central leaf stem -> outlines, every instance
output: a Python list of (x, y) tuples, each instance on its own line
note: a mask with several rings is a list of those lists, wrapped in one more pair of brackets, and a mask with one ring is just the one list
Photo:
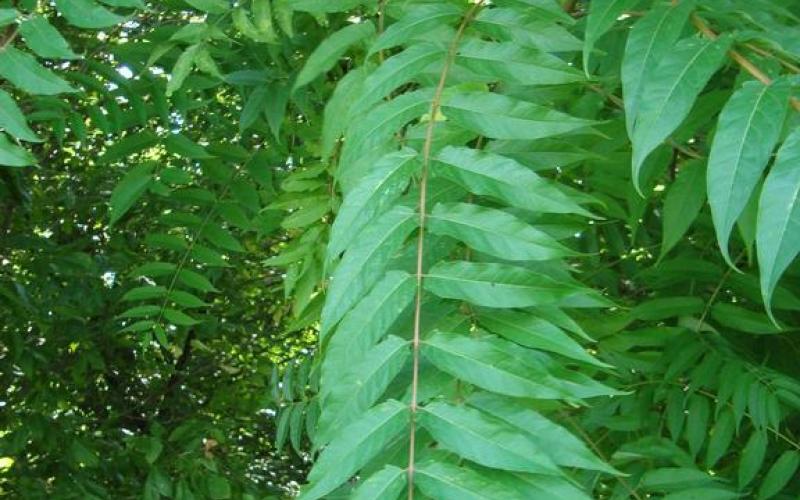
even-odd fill
[(422, 152), (422, 162), (420, 180), (418, 209), (419, 213), (419, 229), (417, 241), (416, 278), (416, 292), (412, 343), (413, 359), (411, 395), (410, 409), (411, 415), (409, 431), (409, 445), (407, 475), (408, 479), (408, 499), (413, 500), (414, 496), (415, 453), (416, 441), (416, 414), (418, 406), (418, 397), (421, 327), (421, 312), (423, 291), (425, 236), (427, 201), (427, 187), (434, 128), (439, 111), (448, 73), (456, 54), (457, 48), (466, 27), (485, 0), (478, 0), (470, 9), (464, 17), (450, 45), (430, 107), (429, 116)]

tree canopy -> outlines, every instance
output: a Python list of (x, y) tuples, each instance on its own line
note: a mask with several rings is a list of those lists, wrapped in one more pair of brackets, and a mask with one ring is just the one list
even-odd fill
[(33, 498), (258, 499), (262, 498), (449, 499), (795, 498), (800, 492), (800, 263), (800, 3), (771, 0), (244, 0), (0, 0), (0, 427), (0, 497)]

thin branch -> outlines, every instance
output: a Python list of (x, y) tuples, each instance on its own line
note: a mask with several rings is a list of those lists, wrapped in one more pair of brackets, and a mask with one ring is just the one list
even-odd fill
[[(741, 53), (731, 48), (727, 54), (746, 71), (765, 85), (771, 85), (772, 79)], [(718, 35), (696, 14), (692, 14), (692, 21), (695, 26), (703, 35), (712, 40), (718, 39)], [(795, 110), (800, 111), (800, 100), (793, 97), (790, 100), (792, 106)]]
[(441, 101), (449, 71), (455, 56), (458, 45), (468, 24), (482, 5), (484, 0), (478, 0), (465, 15), (450, 45), (431, 104), (425, 139), (422, 152), (422, 160), (419, 201), (419, 216), (417, 246), (416, 273), (416, 294), (413, 327), (413, 338), (412, 342), (413, 358), (412, 380), (410, 410), (411, 414), (409, 433), (409, 445), (407, 474), (408, 480), (408, 499), (413, 500), (414, 496), (415, 453), (416, 441), (416, 419), (419, 379), (421, 327), (421, 316), (424, 272), (423, 267), (425, 244), (425, 233), (427, 202), (427, 183), (436, 117), (440, 109)]

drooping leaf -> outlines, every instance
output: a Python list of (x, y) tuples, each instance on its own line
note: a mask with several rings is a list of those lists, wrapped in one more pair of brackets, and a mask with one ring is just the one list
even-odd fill
[(359, 419), (340, 431), (336, 438), (325, 448), (317, 460), (309, 476), (310, 486), (301, 493), (300, 498), (304, 500), (314, 500), (323, 497), (345, 482), (399, 434), (405, 430), (409, 414), (408, 406), (394, 400), (390, 400), (364, 413)]
[(222, 14), (226, 12), (230, 9), (230, 4), (224, 0), (183, 0), (196, 9), (213, 14)]
[(706, 396), (694, 395), (689, 400), (686, 434), (687, 439), (692, 456), (696, 456), (706, 439), (708, 432), (708, 425), (710, 413), (710, 404)]
[(696, 161), (690, 161), (682, 166), (676, 179), (670, 188), (664, 201), (663, 218), (663, 232), (661, 248), (659, 259), (663, 259), (666, 254), (678, 243), (695, 220), (706, 200), (706, 186), (705, 182), (706, 176), (704, 165)]
[(783, 120), (788, 107), (789, 87), (787, 81), (779, 80), (768, 86), (756, 81), (745, 83), (731, 98), (722, 110), (708, 161), (708, 197), (719, 245), (723, 256), (730, 266), (734, 266), (729, 255), (728, 245), (731, 230), (744, 209), (763, 171), (778, 140)]
[(41, 139), (29, 128), (26, 118), (13, 99), (9, 94), (0, 89), (0, 127), (9, 134), (21, 140), (31, 142), (41, 142)]
[(460, 9), (454, 5), (446, 3), (437, 3), (435, 4), (422, 4), (411, 7), (407, 13), (386, 29), (370, 47), (370, 54), (404, 44), (413, 38), (424, 36), (429, 31), (457, 20), (462, 13)]
[(656, 6), (635, 23), (628, 36), (622, 61), (621, 76), (625, 110), (626, 127), (629, 137), (633, 136), (634, 126), (638, 113), (642, 87), (665, 55), (670, 51), (679, 37), (693, 7), (693, 2), (686, 0), (677, 4)]
[(713, 468), (716, 464), (727, 452), (731, 443), (734, 433), (734, 421), (732, 411), (725, 409), (719, 416), (713, 427), (707, 448), (705, 463), (708, 468)]
[(353, 122), (346, 131), (344, 145), (342, 149), (337, 176), (337, 180), (341, 183), (343, 192), (347, 193), (361, 177), (362, 173), (354, 169), (358, 161), (392, 140), (397, 130), (405, 124), (420, 117), (429, 110), (434, 91), (430, 87), (409, 93), (406, 93), (387, 102), (381, 103), (360, 119)]
[(429, 217), (429, 228), (432, 233), (449, 236), (461, 240), (473, 249), (509, 260), (549, 260), (576, 254), (540, 230), (505, 212), (472, 204), (453, 203), (451, 204), (438, 204)]
[(556, 424), (524, 403), (508, 398), (485, 392), (476, 392), (467, 399), (469, 404), (524, 431), (551, 460), (558, 465), (599, 471), (615, 474), (619, 473), (614, 468), (607, 464), (590, 451), (585, 444), (564, 428)]
[(400, 206), (396, 206), (381, 216), (362, 232), (357, 242), (349, 248), (332, 277), (321, 319), (323, 332), (330, 330), (361, 297), (382, 275), (389, 261), (411, 231), (416, 227), (417, 217), (413, 210)]
[(533, 314), (514, 311), (503, 311), (491, 310), (479, 315), (479, 323), (489, 331), (524, 346), (557, 353), (567, 357), (600, 367), (608, 367), (610, 366), (596, 359), (555, 325)]
[(411, 81), (423, 70), (437, 61), (443, 60), (446, 53), (444, 48), (434, 44), (426, 43), (419, 43), (412, 46), (386, 60), (373, 72), (365, 79), (359, 96), (350, 112), (352, 116), (356, 116), (366, 111), (396, 88)]
[(388, 465), (369, 477), (354, 491), (351, 497), (352, 500), (368, 500), (381, 499), (394, 500), (398, 498), (405, 488), (407, 483), (407, 471), (393, 465)]
[(507, 139), (532, 140), (561, 135), (574, 131), (587, 128), (595, 124), (594, 121), (574, 117), (548, 107), (530, 102), (518, 100), (501, 94), (485, 92), (469, 92), (465, 93), (455, 93), (445, 97), (442, 103), (442, 113), (459, 125), (484, 136), (496, 139)]
[(32, 50), (39, 56), (44, 58), (61, 59), (75, 59), (79, 57), (71, 49), (68, 42), (64, 38), (43, 16), (38, 15), (27, 18), (24, 22), (20, 23), (19, 29), (28, 47)]
[(533, 439), (526, 435), (521, 435), (505, 422), (466, 406), (458, 406), (437, 402), (424, 406), (418, 418), (420, 425), (430, 433), (440, 446), (478, 464), (503, 470), (545, 474), (560, 475), (559, 469)]
[(522, 47), (514, 43), (505, 43), (485, 42), (477, 40), (469, 40), (460, 47), (456, 59), (457, 63), (489, 81), (500, 81), (524, 85), (551, 85), (566, 84), (584, 81), (585, 77), (581, 72), (568, 64), (564, 60), (546, 53)]
[(774, 497), (777, 494), (784, 488), (795, 475), (795, 473), (800, 465), (800, 453), (794, 450), (790, 450), (783, 453), (769, 469), (759, 489), (757, 499), (762, 500)]
[(472, 469), (440, 461), (430, 460), (420, 464), (415, 471), (415, 483), (427, 497), (445, 500), (510, 500), (516, 492), (505, 488), (503, 484), (483, 476)]
[(316, 0), (294, 0), (291, 5), (294, 10), (316, 13), (321, 13), (344, 12), (352, 9), (361, 5), (373, 5), (377, 3), (377, 0), (327, 0), (323, 2)]
[(353, 45), (375, 34), (375, 28), (371, 21), (349, 25), (330, 35), (311, 54), (295, 80), (294, 89), (298, 89), (308, 84), (322, 74), (330, 70), (346, 51)]
[(640, 171), (643, 164), (652, 151), (662, 143), (683, 121), (689, 113), (698, 95), (722, 63), (731, 41), (730, 37), (723, 36), (713, 41), (694, 37), (684, 39), (675, 44), (662, 59), (650, 77), (642, 83), (638, 109), (631, 139), (633, 146), (632, 168), (634, 184), (640, 192)]
[(763, 187), (758, 209), (757, 236), (757, 246), (762, 297), (767, 310), (771, 315), (773, 293), (782, 274), (800, 251), (800, 169), (796, 168), (800, 160), (800, 128), (789, 135), (779, 150), (777, 156)]
[(754, 478), (762, 466), (765, 458), (768, 442), (766, 432), (756, 430), (753, 431), (742, 452), (738, 470), (738, 483), (741, 489), (746, 487)]
[(514, 160), (495, 154), (472, 149), (448, 146), (440, 151), (432, 168), (432, 175), (444, 177), (458, 183), (474, 194), (496, 198), (517, 207), (537, 212), (590, 214), (568, 196), (544, 179)]
[(605, 307), (610, 303), (592, 290), (583, 288), (570, 283), (559, 282), (545, 275), (520, 267), (494, 263), (475, 263), (463, 261), (438, 263), (426, 274), (424, 284), (426, 289), (443, 298), (466, 300), (473, 304), (486, 307), (505, 308), (557, 305), (564, 307)]
[(601, 36), (607, 32), (624, 12), (632, 7), (637, 3), (636, 0), (594, 0), (589, 5), (589, 10), (586, 23), (586, 28), (584, 37), (583, 58), (584, 70), (588, 76), (590, 69), (590, 58), (596, 42)]
[(110, 205), (110, 220), (109, 224), (113, 225), (123, 217), (145, 192), (153, 180), (152, 172), (153, 168), (153, 164), (148, 162), (137, 166), (130, 170), (117, 185), (112, 192), (109, 203)]
[(14, 167), (23, 167), (37, 164), (36, 158), (27, 150), (11, 142), (4, 133), (0, 133), (0, 165)]
[(0, 76), (7, 80), (17, 87), (29, 93), (39, 95), (54, 95), (64, 93), (76, 92), (77, 90), (71, 86), (63, 79), (48, 69), (40, 65), (34, 57), (11, 46), (7, 46), (0, 51)]
[(327, 250), (327, 258), (329, 262), (341, 253), (352, 241), (353, 236), (358, 234), (372, 219), (385, 211), (405, 189), (409, 181), (411, 174), (417, 165), (417, 152), (409, 148), (386, 155), (375, 164), (367, 176), (361, 179), (345, 199), (331, 228), (331, 234)]
[[(362, 358), (369, 348), (379, 341), (402, 312), (411, 303), (416, 291), (416, 283), (414, 277), (401, 271), (389, 271), (370, 291), (344, 318), (329, 342), (321, 368), (321, 377), (323, 381), (323, 394), (327, 387), (335, 387), (334, 381), (346, 370), (352, 357)], [(321, 340), (325, 341), (327, 337), (321, 335)], [(326, 378), (332, 384), (325, 384)]]
[(122, 23), (127, 18), (115, 14), (97, 3), (93, 0), (55, 0), (56, 7), (71, 25), (81, 28), (96, 29), (105, 28)]
[(264, 113), (271, 131), (276, 140), (280, 141), (280, 132), (285, 116), (290, 92), (286, 85), (279, 83), (268, 84), (268, 90), (269, 98), (266, 102)]
[[(422, 352), (426, 359), (439, 369), (483, 389), (510, 396), (540, 399), (557, 399), (567, 397), (583, 398), (601, 394), (608, 394), (608, 388), (596, 383), (587, 384), (566, 382), (549, 373), (548, 363), (529, 350), (512, 343), (493, 336), (471, 337), (454, 333), (437, 332), (423, 342)], [(558, 375), (567, 375), (565, 371)]]
[(347, 370), (340, 374), (340, 381), (332, 385), (331, 390), (324, 395), (322, 412), (317, 426), (318, 438), (321, 442), (327, 442), (333, 433), (354, 420), (376, 402), (403, 367), (410, 353), (409, 342), (390, 335), (388, 338), (370, 350), (362, 357), (353, 356)]

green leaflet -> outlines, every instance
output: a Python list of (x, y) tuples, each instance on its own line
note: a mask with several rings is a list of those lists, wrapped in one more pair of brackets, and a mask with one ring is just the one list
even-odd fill
[(781, 332), (781, 329), (771, 322), (762, 313), (751, 311), (731, 304), (719, 303), (713, 306), (711, 310), (711, 317), (720, 324), (726, 327), (743, 332), (754, 334), (776, 334)]
[(336, 143), (347, 126), (347, 119), (351, 103), (355, 101), (360, 92), (369, 69), (368, 66), (360, 66), (346, 74), (338, 83), (331, 96), (325, 106), (321, 136), (321, 156), (328, 159), (332, 153)]
[(431, 170), (432, 175), (446, 178), (459, 184), (472, 193), (501, 200), (513, 206), (536, 212), (540, 212), (590, 214), (567, 195), (547, 180), (540, 177), (524, 166), (512, 159), (495, 154), (463, 147), (446, 146), (435, 158)]
[(561, 59), (546, 53), (522, 47), (514, 43), (502, 43), (488, 42), (471, 39), (460, 46), (456, 59), (457, 63), (490, 82), (499, 81), (524, 85), (554, 85), (580, 82), (585, 80), (584, 75)]
[(659, 260), (663, 259), (666, 255), (681, 239), (697, 217), (706, 200), (706, 172), (703, 164), (698, 161), (690, 161), (681, 166), (678, 176), (670, 188), (664, 201), (663, 218), (663, 233)]
[(195, 44), (185, 49), (178, 58), (172, 70), (166, 89), (166, 96), (171, 97), (175, 92), (181, 88), (184, 82), (191, 72), (195, 65), (197, 56), (201, 48), (201, 44)]
[(187, 269), (182, 269), (177, 273), (178, 281), (187, 286), (204, 292), (219, 292), (207, 278), (201, 274)]
[(155, 145), (159, 142), (159, 139), (152, 131), (146, 130), (144, 131), (135, 133), (127, 136), (109, 146), (101, 156), (96, 160), (100, 164), (109, 164), (125, 158), (131, 154), (138, 153)]
[[(375, 286), (343, 319), (328, 344), (321, 368), (322, 394), (326, 393), (330, 388), (335, 387), (341, 373), (345, 371), (353, 357), (360, 359), (376, 343), (383, 337), (400, 314), (412, 303), (416, 290), (416, 281), (411, 275), (400, 271), (389, 271)], [(320, 335), (320, 341), (324, 342), (327, 337)]]
[(348, 249), (333, 275), (321, 317), (321, 332), (329, 331), (376, 281), (380, 278), (393, 255), (400, 247), (410, 232), (417, 227), (417, 215), (413, 210), (403, 206), (396, 206), (377, 219), (362, 232), (357, 242)]
[(434, 91), (433, 89), (423, 89), (404, 94), (390, 101), (382, 103), (373, 108), (369, 113), (357, 120), (353, 120), (345, 135), (345, 141), (339, 162), (339, 170), (336, 175), (342, 189), (346, 194), (364, 173), (355, 170), (354, 165), (358, 165), (359, 160), (378, 148), (383, 147), (393, 139), (397, 130), (407, 123), (420, 117), (429, 110)]
[(71, 49), (68, 43), (59, 32), (42, 16), (37, 16), (39, 15), (28, 18), (20, 24), (19, 29), (28, 47), (32, 50), (39, 56), (44, 58), (61, 59), (75, 59), (79, 57)]
[(387, 28), (370, 47), (369, 53), (373, 54), (383, 50), (408, 43), (412, 39), (423, 36), (431, 30), (456, 21), (462, 15), (462, 9), (448, 3), (412, 5), (404, 16)]
[(349, 25), (332, 34), (312, 52), (302, 69), (298, 74), (294, 84), (295, 90), (310, 83), (319, 76), (330, 70), (347, 50), (353, 45), (375, 34), (375, 28), (371, 21)]
[(559, 469), (529, 436), (520, 434), (506, 423), (469, 407), (436, 402), (423, 407), (418, 418), (419, 424), (431, 434), (440, 447), (456, 453), (464, 458), (485, 466), (504, 470), (545, 474), (560, 475)]
[(563, 307), (607, 307), (610, 303), (595, 291), (577, 286), (571, 283), (560, 282), (548, 276), (520, 267), (495, 263), (475, 263), (463, 261), (437, 263), (425, 276), (424, 285), (427, 290), (443, 298), (465, 300), (473, 304), (486, 307), (507, 308), (547, 305), (557, 305)]
[(686, 429), (686, 437), (691, 455), (695, 457), (705, 441), (708, 430), (708, 425), (710, 413), (710, 403), (706, 396), (698, 395), (691, 395), (688, 409), (688, 415)]
[(19, 13), (16, 9), (12, 8), (0, 8), (0, 27), (6, 26), (12, 23), (16, 20), (19, 15)]
[(21, 167), (35, 165), (37, 162), (36, 158), (27, 150), (11, 142), (4, 133), (0, 133), (0, 166)]
[[(697, 497), (702, 492), (709, 492), (708, 496), (704, 495), (699, 498), (732, 498), (728, 496), (719, 497), (713, 494), (718, 479), (702, 471), (692, 468), (672, 467), (661, 468), (648, 470), (641, 478), (640, 487), (657, 492), (675, 492), (669, 498), (686, 500)], [(739, 497), (736, 494), (733, 498)]]
[(708, 197), (719, 245), (725, 260), (733, 267), (728, 248), (730, 233), (736, 221), (742, 213), (768, 161), (779, 136), (788, 107), (790, 88), (786, 80), (779, 80), (768, 86), (756, 81), (747, 82), (736, 92), (722, 109), (708, 161)]
[(351, 500), (372, 500), (379, 499), (396, 500), (405, 489), (407, 482), (407, 472), (400, 468), (392, 465), (388, 465), (365, 480), (352, 494)]
[(514, 311), (503, 311), (489, 310), (479, 316), (479, 323), (489, 331), (526, 347), (552, 352), (593, 365), (607, 368), (611, 366), (596, 359), (555, 325), (533, 314)]
[(655, 298), (639, 304), (631, 310), (630, 314), (631, 318), (649, 321), (657, 321), (684, 315), (697, 315), (701, 314), (705, 307), (706, 303), (702, 298), (693, 296), (684, 297), (680, 296), (666, 297)]
[(351, 116), (356, 116), (367, 111), (372, 106), (378, 102), (396, 88), (411, 81), (421, 72), (431, 65), (444, 60), (446, 53), (446, 48), (430, 43), (420, 43), (412, 46), (386, 60), (373, 72), (365, 79), (359, 97), (352, 105)]
[(738, 483), (740, 488), (746, 487), (754, 478), (762, 466), (764, 461), (768, 442), (766, 432), (762, 431), (754, 430), (751, 435), (742, 451), (738, 469)]
[(321, 443), (329, 442), (331, 436), (343, 426), (353, 421), (376, 402), (383, 394), (388, 386), (403, 368), (410, 353), (409, 342), (394, 336), (388, 338), (368, 351), (361, 357), (351, 355), (347, 368), (337, 374), (337, 381), (330, 381), (323, 395), (322, 404), (322, 412), (318, 423), (316, 440)]
[(185, 135), (178, 133), (172, 133), (163, 141), (165, 147), (169, 152), (185, 158), (198, 160), (215, 158), (213, 157), (215, 156), (207, 152), (205, 148), (194, 142)]
[(152, 171), (155, 166), (151, 163), (145, 163), (131, 169), (116, 186), (112, 192), (110, 199), (110, 225), (115, 224), (136, 202), (144, 193), (152, 182)]
[(0, 75), (17, 87), (29, 93), (39, 95), (54, 95), (63, 93), (78, 92), (75, 88), (71, 87), (67, 82), (48, 69), (40, 65), (34, 57), (11, 46), (7, 46), (0, 53)]
[(256, 122), (263, 112), (267, 101), (270, 97), (267, 86), (259, 86), (249, 96), (244, 104), (240, 118), (240, 131), (243, 132), (249, 128)]
[(125, 293), (121, 300), (124, 301), (148, 300), (158, 298), (162, 298), (167, 295), (167, 289), (162, 286), (152, 286), (148, 285), (134, 288)]
[(103, 3), (107, 5), (117, 7), (138, 8), (142, 9), (147, 8), (143, 0), (99, 0)]
[(428, 219), (430, 231), (435, 234), (449, 236), (461, 240), (473, 249), (507, 260), (549, 260), (576, 254), (545, 233), (533, 227), (521, 220), (503, 211), (464, 203), (437, 204)]
[(726, 453), (730, 446), (734, 433), (734, 420), (733, 415), (730, 410), (726, 408), (718, 417), (715, 424), (708, 443), (705, 461), (706, 467), (713, 468), (716, 464)]
[(595, 121), (577, 118), (541, 105), (515, 99), (501, 94), (486, 92), (465, 92), (446, 95), (442, 103), (442, 113), (457, 124), (467, 129), (487, 137), (497, 139), (537, 139), (556, 136), (587, 128), (595, 124)]
[(371, 220), (385, 211), (400, 196), (407, 186), (411, 175), (418, 166), (417, 152), (409, 148), (405, 148), (399, 151), (388, 154), (375, 163), (370, 172), (355, 185), (342, 204), (332, 226), (327, 251), (327, 261), (330, 262), (342, 252)]
[(281, 82), (277, 82), (266, 85), (272, 98), (267, 100), (266, 106), (264, 108), (264, 114), (267, 118), (267, 123), (272, 134), (278, 142), (281, 140), (280, 135), (281, 127), (286, 114), (286, 107), (289, 103), (289, 87)]
[(559, 379), (562, 373), (556, 375), (548, 373), (549, 368), (543, 358), (538, 357), (535, 352), (494, 336), (473, 337), (452, 333), (436, 332), (422, 343), (422, 352), (424, 357), (439, 369), (469, 383), (484, 389), (509, 396), (542, 399), (580, 398), (608, 394), (608, 388), (597, 386), (565, 383)]
[(126, 18), (115, 14), (98, 4), (92, 0), (55, 0), (56, 7), (59, 11), (67, 20), (72, 25), (80, 28), (97, 29), (105, 28), (125, 22)]
[(785, 141), (777, 153), (777, 157), (767, 177), (762, 191), (758, 209), (757, 236), (757, 246), (762, 297), (768, 313), (772, 314), (771, 309), (772, 295), (782, 274), (800, 251), (800, 202), (798, 198), (800, 191), (800, 169), (796, 168), (800, 160), (800, 129), (796, 129)]
[(229, 3), (224, 0), (185, 0), (188, 4), (197, 9), (206, 12), (213, 14), (222, 14), (228, 11), (230, 7)]
[(800, 464), (800, 453), (794, 450), (790, 450), (783, 453), (771, 467), (765, 477), (758, 492), (757, 500), (762, 500), (773, 497), (783, 489), (794, 476)]
[(584, 36), (583, 57), (584, 69), (588, 77), (590, 71), (590, 58), (595, 44), (599, 38), (609, 30), (623, 13), (633, 7), (637, 2), (637, 0), (593, 0), (589, 5), (589, 10), (586, 23), (586, 28)]
[(299, 498), (303, 500), (315, 500), (323, 497), (341, 485), (366, 464), (390, 442), (406, 429), (409, 416), (409, 407), (395, 400), (390, 400), (369, 410), (360, 418), (340, 431), (336, 437), (323, 451), (317, 460), (309, 476), (310, 485), (302, 492)]
[(631, 139), (633, 145), (632, 176), (636, 188), (640, 191), (640, 170), (646, 158), (658, 146), (680, 125), (689, 113), (698, 95), (722, 63), (732, 40), (724, 35), (713, 41), (694, 37), (684, 39), (674, 45), (662, 59), (650, 77), (642, 83), (640, 101)]
[(670, 51), (680, 35), (693, 7), (693, 0), (680, 1), (677, 5), (660, 5), (649, 11), (645, 16), (635, 23), (628, 36), (622, 61), (621, 76), (625, 110), (626, 127), (629, 137), (633, 136), (634, 125), (638, 111), (642, 87), (662, 59)]
[(41, 142), (41, 139), (29, 128), (26, 118), (13, 99), (8, 93), (0, 89), (0, 128), (18, 139), (30, 142)]
[(293, 10), (310, 12), (315, 13), (324, 13), (343, 12), (348, 11), (362, 5), (373, 5), (377, 4), (377, 0), (327, 0), (323, 1), (315, 0), (293, 0), (291, 6)]
[(500, 7), (482, 10), (476, 18), (474, 22), (475, 27), (498, 39), (510, 41), (545, 52), (561, 52), (580, 51), (584, 43), (560, 25), (546, 21), (542, 21), (540, 17), (520, 15), (519, 9), (513, 9)]
[(415, 472), (415, 483), (424, 494), (431, 498), (442, 500), (512, 500), (520, 498), (518, 492), (506, 487), (501, 483), (483, 476), (472, 469), (440, 461), (430, 460), (420, 464)]
[(220, 249), (236, 252), (244, 252), (245, 248), (241, 244), (229, 231), (216, 224), (206, 224), (203, 229), (202, 236)]
[(524, 402), (485, 392), (477, 392), (468, 397), (468, 404), (509, 424), (522, 431), (536, 443), (537, 447), (545, 453), (555, 463), (561, 466), (579, 468), (604, 472), (612, 474), (620, 474), (614, 468), (604, 462), (591, 452), (585, 444), (564, 428), (556, 424), (533, 409), (528, 404)]

